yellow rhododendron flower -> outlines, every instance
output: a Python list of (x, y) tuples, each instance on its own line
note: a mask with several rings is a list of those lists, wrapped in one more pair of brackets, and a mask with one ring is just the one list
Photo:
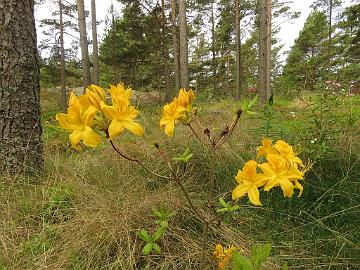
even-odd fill
[(119, 84), (116, 87), (112, 85), (109, 91), (112, 99), (112, 106), (107, 105), (104, 101), (101, 101), (100, 104), (101, 109), (106, 118), (110, 120), (110, 124), (108, 128), (108, 135), (111, 140), (120, 134), (126, 129), (135, 134), (141, 136), (144, 134), (144, 130), (140, 124), (135, 122), (134, 119), (137, 117), (138, 113), (134, 106), (130, 106), (131, 89), (125, 89), (124, 84)]
[(233, 246), (228, 247), (230, 248), (224, 248), (221, 244), (217, 244), (215, 247), (215, 250), (213, 254), (215, 258), (219, 261), (218, 264), (219, 269), (224, 269), (228, 264), (229, 263), (234, 251), (237, 249)]
[(163, 111), (163, 116), (160, 121), (160, 128), (165, 127), (165, 134), (170, 137), (174, 137), (174, 131), (175, 125), (179, 120), (184, 115), (185, 109), (184, 107), (178, 105), (177, 99), (175, 99), (170, 103), (165, 105)]
[(262, 205), (260, 201), (258, 188), (264, 186), (266, 183), (266, 178), (261, 174), (257, 172), (257, 168), (258, 164), (255, 160), (249, 160), (244, 166), (242, 170), (239, 170), (237, 175), (235, 178), (239, 185), (233, 190), (232, 195), (233, 200), (237, 200), (247, 194), (249, 198), (251, 203), (255, 205)]
[(95, 147), (100, 144), (101, 141), (99, 135), (94, 132), (91, 127), (92, 127), (94, 118), (97, 111), (96, 107), (91, 104), (87, 95), (83, 95), (79, 98), (72, 92), (69, 99), (69, 106), (66, 114), (60, 113), (56, 115), (56, 119), (63, 128), (70, 132), (69, 139), (72, 145), (75, 149), (79, 149), (79, 144), (82, 140), (85, 145), (92, 147)]
[(101, 106), (100, 105), (101, 101), (105, 102), (106, 101), (106, 97), (105, 92), (102, 88), (96, 85), (91, 85), (86, 89), (86, 93), (91, 104), (97, 108), (99, 110), (101, 110)]
[(163, 116), (160, 121), (160, 128), (165, 127), (165, 134), (170, 137), (174, 137), (174, 131), (175, 125), (179, 122), (185, 124), (189, 124), (191, 120), (191, 115), (193, 110), (192, 103), (195, 98), (194, 92), (190, 88), (189, 92), (184, 89), (180, 89), (178, 97), (174, 98), (172, 102), (165, 105), (163, 109)]
[(274, 147), (280, 155), (281, 157), (285, 159), (291, 164), (297, 164), (303, 167), (304, 167), (302, 160), (296, 156), (294, 152), (292, 147), (284, 141), (283, 140), (279, 140), (275, 143)]
[[(274, 154), (267, 155), (268, 163), (259, 164), (259, 168), (263, 171), (264, 176), (267, 180), (267, 183), (264, 188), (265, 191), (270, 191), (273, 187), (280, 186), (283, 191), (284, 197), (292, 197), (294, 188), (300, 189), (300, 196), (303, 189), (298, 180), (302, 180), (304, 177), (304, 172), (299, 170), (297, 165), (291, 165), (287, 160), (283, 158), (279, 155)], [(293, 181), (296, 185), (294, 187)]]
[(258, 151), (256, 159), (260, 159), (258, 158), (262, 156), (266, 157), (267, 155), (267, 154), (276, 152), (276, 151), (272, 146), (272, 140), (271, 140), (267, 138), (263, 138), (262, 141), (262, 146), (258, 147), (257, 150)]
[(183, 88), (181, 89), (180, 90), (178, 96), (178, 102), (179, 106), (186, 108), (186, 110), (190, 111), (192, 109), (192, 105), (194, 98), (195, 100), (195, 95), (192, 89), (191, 89), (188, 91), (187, 91)]

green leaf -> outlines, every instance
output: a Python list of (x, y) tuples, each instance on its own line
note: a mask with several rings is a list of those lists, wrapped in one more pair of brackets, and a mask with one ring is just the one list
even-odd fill
[(249, 109), (257, 103), (259, 95), (258, 97), (258, 93), (250, 102), (248, 105), (248, 109)]
[(145, 229), (143, 229), (139, 231), (137, 235), (139, 238), (147, 243), (151, 242), (151, 239), (148, 233)]
[(163, 227), (167, 228), (168, 226), (168, 221), (166, 220), (161, 221), (159, 224), (162, 228)]
[(267, 244), (263, 245), (255, 245), (251, 250), (251, 259), (254, 263), (257, 268), (259, 268), (265, 261), (269, 256), (270, 254), (271, 248), (271, 244)]
[(248, 259), (241, 255), (236, 251), (234, 251), (233, 256), (233, 270), (255, 270), (254, 268)]
[(152, 210), (153, 215), (161, 219), (162, 217), (162, 213), (156, 209), (154, 207)]
[(246, 113), (249, 115), (258, 115), (258, 113), (251, 111), (247, 110)]
[(186, 164), (193, 156), (193, 153), (189, 153), (191, 154), (186, 155), (183, 159)]
[(282, 270), (289, 270), (287, 263), (285, 263), (282, 268)]
[(224, 199), (220, 197), (219, 200), (220, 205), (224, 208), (228, 208), (229, 207), (228, 203), (226, 203)]
[(217, 209), (216, 212), (219, 213), (224, 213), (229, 211), (229, 209), (227, 208), (220, 208), (222, 209)]
[(229, 211), (231, 211), (232, 212), (237, 210), (241, 208), (240, 207), (239, 205), (233, 205), (235, 206), (231, 206), (229, 209)]
[(145, 255), (145, 256), (150, 254), (153, 249), (153, 243), (147, 243), (144, 247), (142, 251), (143, 255)]
[(153, 235), (151, 239), (152, 241), (153, 242), (154, 242), (161, 238), (165, 232), (166, 231), (166, 227), (160, 227)]
[(159, 254), (161, 253), (161, 250), (159, 245), (155, 243), (153, 243), (153, 248), (155, 251), (156, 252)]

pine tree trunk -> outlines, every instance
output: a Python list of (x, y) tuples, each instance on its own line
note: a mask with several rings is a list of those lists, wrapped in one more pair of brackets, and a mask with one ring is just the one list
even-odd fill
[(59, 10), (60, 20), (59, 24), (60, 32), (60, 71), (61, 91), (61, 100), (60, 104), (63, 111), (65, 112), (67, 108), (67, 95), (66, 91), (65, 74), (65, 60), (64, 39), (64, 32), (63, 13), (63, 9), (62, 0), (58, 1), (59, 6)]
[(171, 101), (172, 96), (170, 84), (170, 74), (168, 62), (168, 50), (166, 42), (166, 23), (165, 8), (165, 4), (164, 0), (161, 0), (161, 5), (162, 25), (162, 29), (161, 33), (162, 37), (162, 46), (164, 62), (164, 70), (165, 90), (165, 97), (166, 101)]
[(213, 94), (214, 96), (218, 94), (216, 91), (216, 72), (217, 68), (216, 65), (216, 61), (215, 42), (215, 27), (214, 8), (214, 3), (212, 3), (211, 6), (211, 14), (212, 36), (212, 66), (213, 72), (212, 76), (213, 82)]
[(267, 29), (266, 42), (266, 97), (268, 101), (271, 96), (272, 96), (271, 79), (271, 69), (272, 71), (271, 62), (271, 53), (272, 33), (272, 26), (271, 28), (272, 20), (272, 2), (271, 0), (267, 0), (266, 10), (267, 20), (266, 25)]
[(180, 72), (181, 76), (180, 87), (183, 88), (188, 89), (189, 87), (189, 83), (188, 62), (188, 41), (187, 32), (186, 11), (186, 0), (179, 0), (179, 23), (180, 45)]
[(93, 49), (93, 74), (94, 84), (99, 85), (99, 65), (98, 46), (97, 32), (96, 13), (96, 5), (95, 0), (91, 0), (91, 7), (92, 25), (92, 29)]
[(179, 52), (178, 35), (176, 19), (176, 0), (171, 0), (171, 7), (172, 27), (172, 36), (173, 42), (174, 62), (174, 68), (175, 86), (177, 92), (180, 88), (180, 76), (179, 57)]
[(260, 23), (259, 50), (259, 85), (258, 89), (260, 96), (260, 102), (264, 104), (271, 95), (271, 0), (259, 0), (259, 19)]
[(84, 4), (84, 0), (77, 0), (78, 20), (80, 35), (80, 43), (82, 59), (83, 85), (84, 89), (90, 85), (91, 84), (90, 67), (89, 59), (88, 46), (87, 34), (86, 27), (85, 13)]
[(235, 25), (236, 35), (235, 34), (236, 42), (236, 81), (235, 98), (238, 99), (240, 98), (241, 90), (241, 58), (240, 60), (241, 55), (241, 51), (240, 26), (240, 19), (241, 21), (240, 14), (240, 0), (236, 0), (236, 21)]
[(328, 42), (328, 73), (330, 76), (331, 72), (331, 48), (332, 30), (332, 16), (333, 6), (333, 2), (332, 0), (328, 0), (330, 1), (329, 6), (329, 25)]
[(24, 0), (20, 1), (10, 0), (0, 0), (0, 111), (0, 173), (8, 173), (13, 174), (26, 172), (43, 171), (43, 152), (41, 134), (42, 132), (40, 118), (40, 93), (38, 56), (34, 12), (34, 0)]

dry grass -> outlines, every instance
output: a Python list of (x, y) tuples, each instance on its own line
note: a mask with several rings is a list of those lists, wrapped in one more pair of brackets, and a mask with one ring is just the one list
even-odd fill
[[(50, 126), (55, 123), (49, 117), (45, 122), (45, 132), (47, 171), (45, 177), (40, 180), (21, 178), (0, 180), (0, 269), (122, 269), (126, 270), (145, 269), (194, 269), (198, 269), (201, 251), (202, 225), (190, 210), (184, 196), (175, 183), (170, 183), (150, 176), (136, 165), (120, 158), (106, 144), (94, 150), (86, 149), (80, 153), (68, 149), (66, 136)], [(209, 169), (208, 152), (197, 143), (186, 128), (181, 126), (177, 128), (175, 140), (170, 140), (156, 128), (151, 128), (158, 125), (159, 108), (149, 108), (142, 114), (140, 120), (146, 129), (146, 136), (133, 143), (130, 136), (123, 136), (118, 141), (129, 153), (142, 159), (157, 173), (166, 173), (166, 169), (152, 145), (156, 140), (163, 149), (168, 149), (172, 156), (183, 151), (186, 145), (194, 151), (193, 165), (188, 169), (193, 173), (184, 183), (197, 206), (205, 206), (207, 197)], [(261, 209), (244, 205), (239, 213), (222, 224), (211, 229), (207, 260), (210, 269), (215, 269), (216, 264), (211, 255), (215, 243), (232, 244), (242, 249), (247, 253), (257, 238), (267, 242), (277, 235), (272, 228), (267, 228), (269, 223), (267, 212), (279, 211), (278, 217), (282, 219), (287, 214), (286, 209), (275, 209), (268, 206)], [(225, 196), (234, 184), (233, 179), (237, 169), (247, 160), (254, 157), (256, 148), (262, 135), (258, 128), (263, 124), (257, 119), (243, 118), (231, 141), (218, 152), (216, 166), (217, 192), (218, 196)], [(316, 247), (310, 238), (298, 239), (302, 228), (293, 228), (291, 223), (279, 221), (278, 235), (287, 232), (294, 234), (292, 242), (288, 237), (280, 244), (276, 243), (274, 257), (265, 268), (270, 269), (280, 269), (277, 260), (289, 260), (301, 262), (291, 269), (329, 269), (339, 263), (340, 252), (336, 260), (320, 265), (321, 257), (306, 247)], [(170, 219), (169, 229), (159, 243), (162, 249), (162, 254), (144, 257), (141, 253), (143, 242), (136, 237), (136, 233), (143, 228), (153, 232), (156, 228), (150, 209), (164, 205), (177, 214)], [(210, 110), (200, 107), (199, 114), (203, 127), (211, 127), (212, 134), (219, 134), (226, 124), (230, 121), (240, 104), (224, 102), (210, 106)], [(56, 103), (52, 96), (45, 104), (45, 111), (50, 114)], [(311, 220), (304, 225), (308, 231), (313, 230)], [(287, 219), (301, 220), (295, 213)], [(202, 133), (202, 128), (197, 125), (198, 132)], [(354, 165), (354, 161), (349, 161), (349, 167)], [(339, 243), (345, 242), (335, 236)], [(203, 213), (207, 213), (207, 209), (202, 208)], [(307, 265), (306, 268), (297, 265)]]

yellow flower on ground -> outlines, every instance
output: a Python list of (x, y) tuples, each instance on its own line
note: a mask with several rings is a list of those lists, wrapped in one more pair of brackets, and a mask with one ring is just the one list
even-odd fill
[(174, 137), (174, 130), (176, 123), (178, 123), (179, 119), (183, 117), (185, 111), (184, 107), (178, 105), (178, 101), (176, 98), (170, 103), (165, 105), (163, 111), (163, 116), (160, 121), (160, 128), (166, 127), (165, 128), (165, 134), (170, 137)]
[(126, 129), (135, 134), (141, 136), (144, 134), (144, 130), (140, 124), (135, 122), (134, 119), (137, 117), (138, 113), (134, 106), (130, 106), (131, 89), (125, 90), (124, 84), (118, 84), (115, 88), (112, 84), (109, 91), (112, 99), (112, 106), (107, 105), (104, 101), (101, 101), (100, 104), (101, 109), (106, 118), (110, 120), (110, 124), (108, 128), (108, 135), (111, 140), (120, 134)]
[(237, 176), (234, 178), (238, 181), (238, 186), (233, 190), (232, 195), (233, 200), (237, 200), (247, 194), (249, 198), (251, 203), (255, 205), (262, 205), (260, 201), (260, 196), (258, 188), (264, 186), (266, 183), (266, 179), (263, 174), (258, 173), (257, 170), (258, 163), (254, 160), (249, 160), (244, 166), (242, 170), (239, 170)]
[(292, 147), (284, 141), (283, 140), (279, 140), (275, 143), (274, 147), (280, 155), (281, 157), (285, 159), (291, 164), (297, 164), (303, 167), (304, 167), (302, 160), (296, 156), (294, 152)]
[[(291, 165), (287, 160), (283, 158), (279, 155), (274, 154), (270, 154), (266, 156), (268, 161), (267, 163), (259, 164), (259, 168), (263, 171), (264, 176), (267, 181), (267, 183), (264, 188), (265, 191), (270, 191), (274, 187), (280, 186), (282, 190), (285, 197), (292, 197), (294, 192), (294, 188), (301, 190), (299, 196), (301, 195), (303, 188), (298, 181), (304, 179), (304, 172), (299, 170), (297, 165)], [(296, 185), (294, 186), (293, 181)]]
[(256, 159), (260, 159), (258, 158), (262, 156), (266, 157), (268, 153), (274, 153), (276, 152), (272, 145), (272, 140), (271, 140), (267, 138), (263, 138), (262, 141), (262, 146), (258, 147), (257, 150), (258, 151)]
[(79, 144), (82, 140), (85, 145), (92, 147), (95, 147), (100, 144), (101, 140), (98, 134), (95, 133), (92, 129), (93, 122), (95, 115), (97, 111), (96, 107), (91, 104), (87, 95), (83, 95), (79, 98), (72, 92), (69, 99), (69, 106), (66, 114), (60, 113), (56, 115), (56, 119), (63, 128), (70, 132), (69, 139), (72, 145), (76, 149), (80, 149)]
[(230, 261), (231, 257), (232, 259), (233, 252), (237, 249), (233, 246), (231, 246), (227, 248), (224, 248), (221, 244), (217, 244), (215, 247), (215, 251), (214, 251), (213, 255), (218, 261), (218, 265), (219, 269), (223, 269), (227, 266)]
[(106, 96), (104, 90), (100, 87), (96, 85), (91, 85), (86, 89), (86, 93), (89, 99), (90, 103), (94, 106), (99, 110), (101, 110), (101, 106), (100, 105), (101, 101), (105, 102), (106, 100)]

